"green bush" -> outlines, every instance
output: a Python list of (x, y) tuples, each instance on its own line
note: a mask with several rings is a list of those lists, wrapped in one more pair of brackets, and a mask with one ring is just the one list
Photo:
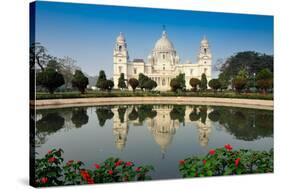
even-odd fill
[(200, 84), (200, 80), (196, 78), (191, 78), (189, 82), (189, 83), (192, 87), (193, 91), (197, 91), (198, 84), (199, 86)]
[(241, 174), (262, 173), (268, 173), (273, 172), (273, 148), (269, 152), (263, 151), (257, 151), (247, 150), (243, 149), (234, 151), (230, 144), (226, 144), (223, 148), (214, 149), (210, 149), (209, 153), (201, 158), (196, 156), (187, 158), (179, 161), (179, 169), (181, 176), (185, 178), (190, 177), (218, 176), (223, 175), (237, 175)]
[(208, 84), (210, 88), (211, 87), (215, 92), (220, 88), (221, 88), (221, 84), (219, 80), (220, 79), (213, 79), (211, 80), (210, 80)]
[(139, 85), (139, 81), (135, 78), (130, 78), (128, 82), (131, 87), (132, 87), (133, 91), (134, 93), (135, 91), (135, 90)]
[(46, 88), (49, 92), (49, 93), (53, 94), (56, 89), (64, 84), (65, 82), (62, 74), (58, 73), (55, 69), (47, 67), (46, 69), (41, 72), (38, 73), (36, 77), (36, 85), (42, 86), (42, 87)]
[(78, 70), (76, 70), (72, 80), (72, 86), (77, 88), (82, 94), (84, 93), (86, 88), (89, 83), (88, 78), (84, 75), (82, 71)]
[(63, 164), (63, 160), (62, 156), (63, 150), (60, 149), (58, 150), (53, 149), (47, 153), (44, 157), (40, 159), (36, 159), (35, 166), (35, 175), (34, 186), (39, 187), (51, 186), (70, 185), (104, 183), (121, 182), (132, 181), (151, 180), (151, 176), (148, 174), (153, 170), (153, 166), (136, 166), (133, 162), (129, 161), (126, 162), (120, 159), (111, 157), (106, 160), (100, 164), (95, 163), (94, 165), (95, 169), (89, 169), (83, 168), (84, 163), (80, 161), (69, 160), (66, 164)]

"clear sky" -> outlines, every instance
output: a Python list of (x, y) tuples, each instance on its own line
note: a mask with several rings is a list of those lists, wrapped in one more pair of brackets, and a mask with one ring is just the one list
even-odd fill
[[(149, 54), (153, 48), (155, 43), (161, 37), (162, 27), (165, 24), (168, 36), (173, 43), (182, 63), (190, 60), (195, 63), (201, 40), (205, 34), (210, 42), (214, 65), (219, 58), (226, 58), (240, 51), (250, 50), (268, 54), (273, 54), (273, 17), (269, 16), (238, 14), (232, 14), (190, 11), (160, 9), (142, 8), (134, 8), (114, 6), (106, 6), (86, 4), (64, 3), (48, 2), (38, 1), (36, 7), (36, 41), (42, 43), (48, 50), (51, 55), (59, 57), (69, 56), (77, 61), (77, 65), (86, 73), (93, 76), (98, 74), (99, 70), (104, 69), (108, 77), (112, 77), (113, 64), (112, 59), (113, 49), (116, 37), (122, 32), (126, 38), (130, 57), (130, 59), (141, 58), (146, 61)], [(217, 72), (212, 75), (216, 76)]]

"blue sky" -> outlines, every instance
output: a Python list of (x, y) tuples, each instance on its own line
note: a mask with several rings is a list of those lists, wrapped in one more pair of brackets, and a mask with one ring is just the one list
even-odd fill
[[(235, 14), (174, 10), (124, 7), (114, 6), (106, 6), (86, 4), (62, 3), (37, 1), (36, 8), (36, 41), (41, 43), (47, 48), (49, 53), (54, 56), (61, 57), (68, 56), (77, 60), (77, 64), (85, 72), (90, 75), (97, 75), (100, 69), (104, 69), (108, 77), (111, 77), (113, 67), (112, 56), (115, 40), (119, 33), (123, 32), (127, 41), (130, 59), (137, 58), (143, 58), (146, 62), (146, 58), (153, 48), (155, 43), (162, 33), (162, 26), (165, 25), (169, 37), (176, 49), (182, 64), (188, 59), (195, 63), (201, 39), (206, 35), (210, 43), (214, 63), (220, 58), (226, 58), (240, 51), (251, 50), (268, 54), (273, 54), (273, 16)], [(214, 73), (214, 78), (218, 73)]]

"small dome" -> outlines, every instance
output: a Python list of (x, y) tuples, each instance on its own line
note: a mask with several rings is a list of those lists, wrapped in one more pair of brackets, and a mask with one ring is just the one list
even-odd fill
[(118, 42), (125, 42), (125, 37), (124, 37), (122, 32), (120, 32), (120, 33), (116, 40)]
[(162, 36), (156, 43), (154, 49), (154, 51), (174, 51), (174, 47), (172, 43), (168, 38), (165, 29), (162, 34)]
[(205, 35), (201, 41), (201, 44), (208, 44), (208, 41)]

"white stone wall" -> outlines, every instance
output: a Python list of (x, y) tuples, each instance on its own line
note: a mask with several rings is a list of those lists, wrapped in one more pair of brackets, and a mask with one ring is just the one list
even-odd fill
[(180, 59), (177, 55), (172, 43), (167, 37), (167, 33), (163, 31), (162, 37), (158, 40), (152, 52), (148, 57), (148, 62), (147, 63), (135, 61), (136, 62), (129, 61), (129, 57), (127, 48), (127, 44), (124, 37), (120, 34), (117, 39), (113, 55), (113, 62), (114, 64), (113, 75), (115, 87), (116, 89), (118, 84), (118, 79), (121, 73), (125, 73), (125, 79), (129, 80), (129, 79), (133, 77), (137, 79), (139, 74), (142, 73), (146, 75), (155, 81), (158, 85), (156, 90), (165, 91), (170, 90), (170, 83), (171, 79), (175, 78), (179, 73), (184, 73), (186, 78), (186, 88), (190, 90), (189, 80), (192, 78), (196, 78), (201, 79), (201, 75), (205, 73), (208, 81), (213, 77), (211, 76), (212, 70), (212, 56), (209, 44), (206, 38), (204, 37), (200, 44), (199, 52), (197, 58), (197, 62), (194, 64), (187, 60), (185, 64), (180, 64)]

